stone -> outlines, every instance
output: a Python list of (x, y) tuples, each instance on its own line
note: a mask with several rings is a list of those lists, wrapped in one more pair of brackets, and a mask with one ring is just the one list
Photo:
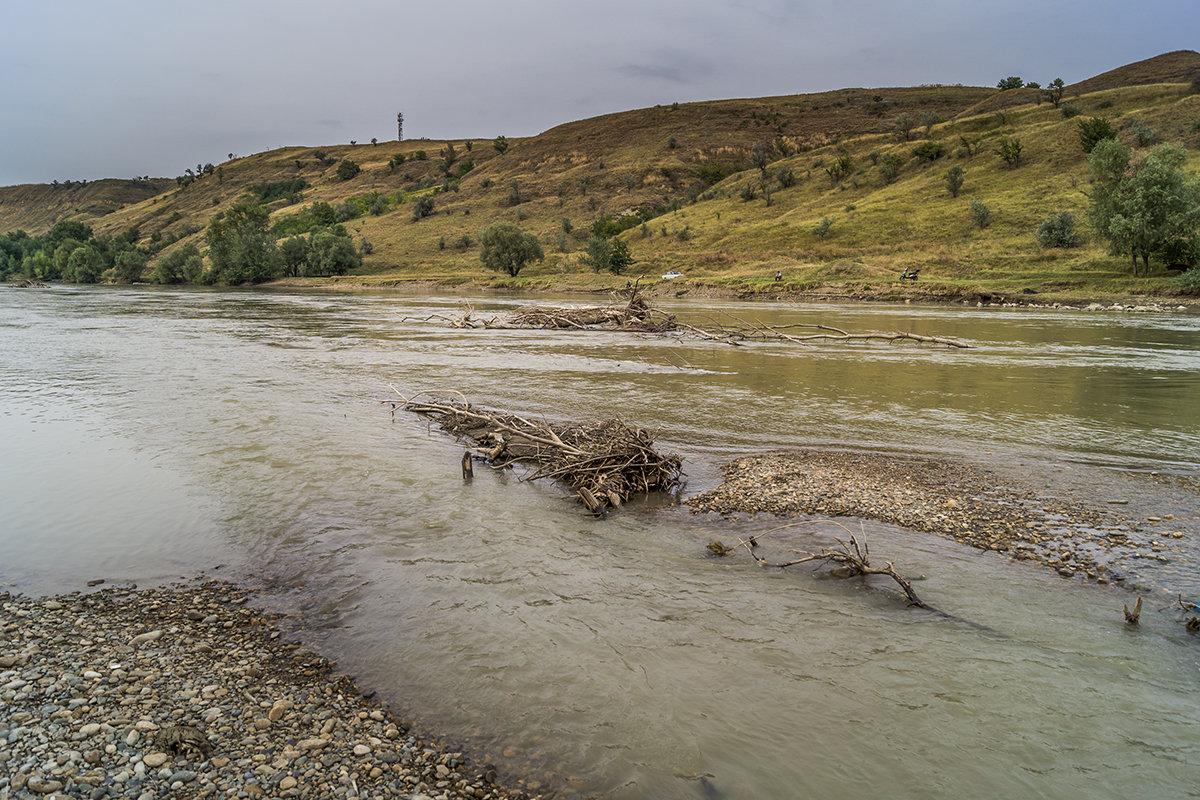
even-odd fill
[(30, 777), (26, 783), (26, 788), (35, 793), (42, 794), (49, 794), (57, 791), (63, 787), (63, 783), (57, 780), (45, 779), (38, 777)]
[(155, 641), (163, 636), (164, 630), (158, 629), (135, 636), (130, 642), (130, 646), (136, 649), (141, 646)]
[(280, 781), (279, 786), (280, 789), (285, 791), (296, 787), (298, 783), (297, 779), (291, 776), (286, 776)]
[(362, 744), (354, 745), (353, 751), (354, 755), (360, 757), (368, 755), (373, 751), (369, 746)]
[(80, 727), (79, 732), (85, 736), (90, 736), (100, 731), (101, 727), (100, 723), (89, 723)]
[(314, 737), (301, 740), (296, 744), (296, 748), (303, 751), (323, 748), (328, 744), (327, 740), (319, 737)]
[(152, 752), (143, 756), (142, 763), (148, 767), (155, 768), (164, 764), (171, 759), (166, 753), (160, 752)]

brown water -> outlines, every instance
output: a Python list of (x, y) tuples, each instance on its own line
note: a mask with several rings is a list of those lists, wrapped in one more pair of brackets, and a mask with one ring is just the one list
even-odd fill
[[(734, 455), (805, 444), (946, 454), (977, 460), (1086, 502), (1123, 499), (1132, 518), (1176, 516), (1138, 534), (1185, 532), (1168, 561), (1131, 564), (1130, 579), (1200, 601), (1194, 483), (1200, 469), (1200, 317), (927, 307), (681, 303), (673, 310), (694, 319), (729, 313), (773, 322), (822, 322), (860, 331), (898, 329), (970, 339), (975, 350), (882, 344), (744, 347), (613, 334), (451, 331), (410, 319), (455, 310), (455, 298), (54, 288), (0, 291), (0, 582), (23, 591), (71, 591), (90, 579), (160, 581), (207, 572), (268, 586), (268, 602), (298, 614), (301, 634), (390, 701), (504, 769), (570, 797), (1200, 797), (1200, 651), (1163, 600), (1149, 603), (1139, 629), (1126, 628), (1119, 611), (1130, 595), (878, 523), (863, 526), (873, 552), (915, 576), (922, 596), (962, 621), (907, 609), (889, 584), (821, 579), (814, 571), (763, 572), (746, 560), (707, 558), (704, 543), (772, 526), (772, 520), (735, 524), (647, 506), (593, 521), (557, 487), (480, 469), (469, 485), (457, 475), (462, 446), (422, 420), (375, 403), (390, 389), (458, 388), (480, 404), (580, 420), (618, 413), (684, 456), (691, 494), (717, 482), (717, 464)], [(827, 522), (773, 547), (828, 545), (844, 531)], [(472, 298), (479, 310), (503, 310), (518, 300)]]

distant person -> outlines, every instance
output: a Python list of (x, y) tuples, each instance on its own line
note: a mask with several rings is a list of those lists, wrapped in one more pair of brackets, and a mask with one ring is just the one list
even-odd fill
[(781, 282), (783, 279), (782, 273), (781, 271), (777, 271), (774, 280), (777, 282)]

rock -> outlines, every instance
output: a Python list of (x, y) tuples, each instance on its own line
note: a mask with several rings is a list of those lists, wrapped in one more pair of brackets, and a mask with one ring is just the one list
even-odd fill
[(164, 631), (162, 629), (158, 629), (135, 636), (130, 642), (130, 646), (136, 649), (141, 646), (155, 641), (163, 635)]
[(297, 779), (291, 776), (286, 776), (280, 781), (279, 786), (280, 789), (285, 791), (296, 787), (298, 783)]
[(354, 755), (360, 757), (368, 755), (373, 751), (369, 746), (362, 744), (354, 745), (353, 751)]
[(151, 752), (142, 757), (142, 761), (147, 767), (156, 768), (166, 763), (170, 758), (168, 754), (161, 752)]
[(38, 777), (30, 777), (25, 785), (32, 792), (40, 794), (49, 794), (57, 791), (63, 787), (63, 783), (56, 780), (45, 779)]
[(79, 732), (85, 736), (90, 736), (96, 733), (101, 729), (101, 725), (98, 723), (89, 723), (80, 727)]
[(268, 719), (272, 722), (278, 722), (285, 715), (287, 711), (293, 708), (293, 703), (288, 700), (277, 700), (272, 706), (268, 714)]
[(318, 749), (325, 747), (328, 743), (325, 739), (318, 737), (314, 737), (301, 740), (296, 744), (296, 748), (303, 751)]

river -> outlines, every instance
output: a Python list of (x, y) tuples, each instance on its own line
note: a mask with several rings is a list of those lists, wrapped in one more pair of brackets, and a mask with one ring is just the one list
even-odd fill
[[(332, 658), (405, 715), (462, 743), (470, 753), (563, 798), (820, 798), (1200, 797), (1200, 647), (1168, 600), (1177, 594), (1200, 601), (1200, 534), (1195, 487), (1200, 479), (1200, 315), (894, 305), (749, 304), (681, 299), (666, 305), (684, 318), (819, 323), (860, 331), (903, 330), (970, 340), (974, 349), (888, 343), (762, 344), (736, 348), (714, 342), (605, 333), (453, 330), (424, 318), (458, 312), (459, 296), (54, 287), (0, 293), (0, 588), (33, 593), (81, 590), (88, 579), (153, 583), (206, 574), (261, 586), (264, 604), (293, 614), (294, 634)], [(1154, 590), (1139, 627), (1125, 626), (1120, 610), (1133, 594), (880, 523), (862, 524), (873, 553), (920, 577), (919, 593), (957, 620), (907, 608), (890, 583), (824, 579), (817, 570), (761, 571), (747, 558), (712, 559), (704, 544), (778, 523), (694, 516), (661, 496), (594, 520), (558, 486), (480, 467), (469, 484), (458, 473), (463, 446), (421, 418), (383, 406), (392, 385), (404, 392), (456, 388), (478, 404), (561, 419), (621, 418), (656, 432), (657, 444), (684, 457), (687, 495), (716, 485), (721, 463), (739, 455), (809, 445), (941, 455), (973, 461), (1085, 503), (1120, 499), (1131, 519), (1159, 518), (1167, 561), (1137, 564), (1130, 579)], [(516, 297), (470, 297), (478, 313), (499, 313), (526, 302)], [(844, 531), (830, 522), (804, 534), (809, 544), (827, 545)]]

